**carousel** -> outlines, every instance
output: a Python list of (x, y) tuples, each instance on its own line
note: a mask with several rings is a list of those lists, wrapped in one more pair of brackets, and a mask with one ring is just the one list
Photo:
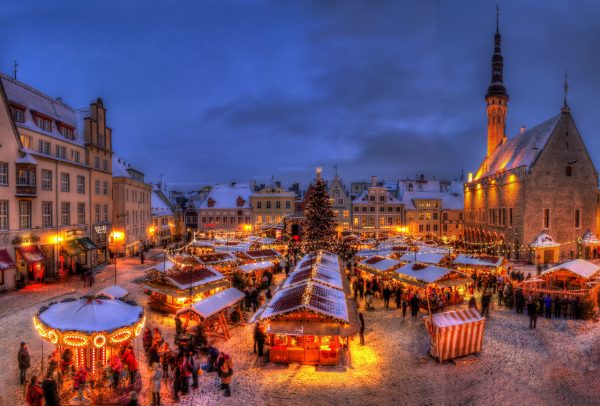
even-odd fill
[[(129, 376), (120, 377), (115, 381), (114, 374), (110, 366), (118, 356), (125, 365), (127, 357), (134, 357), (133, 363), (137, 364), (133, 343), (133, 339), (141, 333), (145, 322), (144, 310), (134, 302), (90, 296), (77, 299), (68, 299), (42, 307), (33, 319), (34, 327), (42, 338), (54, 345), (55, 349), (51, 356), (49, 373), (58, 373), (61, 377), (62, 384), (60, 388), (61, 399), (72, 404), (118, 402), (125, 398), (132, 390), (139, 391), (141, 387), (141, 379), (136, 371), (130, 372), (134, 379)], [(73, 395), (74, 384), (81, 374), (86, 375), (86, 381), (93, 384), (81, 400), (79, 394)]]

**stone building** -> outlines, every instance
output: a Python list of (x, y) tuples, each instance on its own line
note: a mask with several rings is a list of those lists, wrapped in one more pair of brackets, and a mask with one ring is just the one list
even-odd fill
[[(18, 271), (17, 276), (21, 282), (30, 282), (91, 268), (107, 260), (107, 236), (110, 231), (112, 215), (112, 176), (111, 172), (112, 148), (111, 130), (106, 125), (105, 111), (101, 98), (86, 108), (76, 109), (25, 84), (0, 73), (3, 97), (3, 107), (11, 111), (13, 126), (19, 137), (19, 152), (14, 163), (9, 160), (0, 163), (0, 179), (7, 187), (0, 196), (0, 226), (3, 230), (0, 239), (0, 248), (5, 248), (15, 261)], [(14, 136), (5, 125), (0, 144), (12, 146)], [(5, 221), (1, 220), (3, 212)]]
[(157, 246), (165, 246), (174, 240), (175, 236), (175, 228), (176, 216), (171, 204), (167, 196), (168, 193), (164, 190), (164, 185), (161, 181), (158, 185), (154, 185), (151, 194), (151, 212), (152, 224), (149, 229), (149, 236), (151, 244)]
[(352, 230), (362, 235), (369, 236), (379, 236), (397, 233), (404, 224), (403, 209), (402, 202), (398, 199), (384, 186), (377, 183), (377, 179), (374, 175), (370, 186), (352, 201)]
[(528, 130), (521, 128), (520, 133), (509, 139), (505, 136), (506, 109), (509, 98), (503, 83), (503, 61), (500, 48), (501, 36), (497, 29), (495, 36), (495, 49), (492, 61), (492, 81), (486, 96), (488, 120), (487, 154), (476, 173), (464, 186), (465, 240), (473, 249), (486, 249), (490, 252), (497, 252), (517, 258), (526, 258), (538, 263), (554, 261), (550, 251), (534, 250), (530, 246), (543, 231), (559, 244), (559, 260), (577, 256), (577, 240), (588, 230), (595, 233), (598, 195), (598, 175), (575, 123), (566, 99), (566, 83), (564, 104), (559, 114)]
[(210, 191), (206, 199), (199, 204), (198, 209), (198, 232), (221, 235), (231, 235), (247, 233), (251, 231), (252, 225), (251, 221), (252, 215), (252, 211), (250, 205), (250, 197), (253, 192), (253, 188), (247, 183), (241, 184), (234, 183), (230, 184), (219, 184), (214, 186)]
[(338, 233), (345, 231), (350, 230), (352, 224), (351, 219), (352, 200), (340, 177), (336, 174), (332, 180), (328, 184), (328, 191), (336, 223), (337, 223), (337, 229)]
[(144, 173), (136, 169), (120, 157), (113, 155), (113, 189), (112, 193), (113, 199), (113, 228), (124, 232), (124, 234), (126, 255), (133, 255), (137, 254), (146, 246), (148, 238), (148, 232), (152, 222), (151, 213), (151, 201), (152, 185), (145, 182)]
[(256, 233), (270, 229), (283, 229), (283, 222), (285, 217), (294, 213), (295, 209), (296, 193), (286, 190), (280, 186), (265, 186), (260, 190), (255, 192), (250, 195), (250, 205), (252, 212), (253, 226)]

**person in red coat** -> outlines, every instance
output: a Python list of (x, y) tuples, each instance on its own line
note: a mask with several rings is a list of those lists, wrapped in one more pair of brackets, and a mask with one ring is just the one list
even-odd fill
[(130, 383), (132, 385), (134, 384), (135, 376), (138, 369), (138, 363), (132, 350), (131, 346), (128, 346), (123, 355), (122, 359), (123, 363), (127, 365), (128, 371), (129, 371)]
[(28, 405), (33, 406), (42, 406), (43, 399), (44, 395), (41, 386), (38, 384), (36, 376), (32, 376), (30, 383), (28, 387), (25, 399)]

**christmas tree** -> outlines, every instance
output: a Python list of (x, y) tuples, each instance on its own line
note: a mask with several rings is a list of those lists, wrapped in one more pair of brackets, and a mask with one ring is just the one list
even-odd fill
[(304, 227), (304, 239), (303, 248), (305, 252), (313, 252), (323, 250), (335, 252), (337, 248), (337, 243), (334, 216), (329, 198), (325, 181), (321, 177), (321, 168), (317, 168), (317, 174), (314, 186), (304, 212), (305, 216)]

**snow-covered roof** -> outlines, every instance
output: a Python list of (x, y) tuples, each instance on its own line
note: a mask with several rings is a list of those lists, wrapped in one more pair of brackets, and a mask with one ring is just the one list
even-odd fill
[(395, 270), (395, 272), (401, 276), (405, 276), (427, 283), (433, 283), (452, 273), (455, 273), (456, 271), (452, 269), (429, 265), (424, 267), (413, 263), (408, 263), (402, 267)]
[(151, 271), (158, 271), (164, 273), (174, 268), (175, 268), (175, 264), (171, 261), (169, 260), (165, 260), (167, 261), (160, 261), (156, 264), (150, 267), (146, 270), (146, 272)]
[(504, 261), (504, 257), (486, 256), (476, 256), (464, 254), (458, 254), (456, 258), (452, 261), (454, 265), (468, 265), (477, 266), (494, 267), (498, 267), (502, 265)]
[(252, 243), (248, 242), (237, 242), (234, 244), (228, 245), (230, 244), (216, 245), (214, 246), (215, 250), (221, 252), (241, 252), (249, 250)]
[(119, 299), (124, 297), (128, 295), (129, 293), (127, 290), (117, 285), (113, 285), (99, 291), (96, 295), (98, 296), (102, 295), (106, 296), (111, 299)]
[(600, 275), (600, 267), (594, 263), (581, 259), (575, 259), (556, 266), (545, 271), (540, 275), (547, 275), (553, 273), (557, 271), (565, 270), (583, 278), (588, 279), (592, 278), (596, 275)]
[[(369, 189), (367, 189), (357, 196), (352, 200), (352, 203), (373, 203), (375, 202), (370, 202), (368, 198), (369, 194)], [(390, 191), (386, 189), (387, 196), (387, 200), (386, 204), (400, 204), (401, 202), (400, 200), (393, 195)]]
[(166, 277), (172, 285), (181, 290), (185, 290), (199, 286), (209, 284), (213, 282), (225, 279), (225, 276), (213, 268), (206, 266), (199, 269), (187, 270), (169, 274)]
[(262, 262), (257, 262), (245, 264), (238, 267), (239, 270), (245, 273), (249, 273), (258, 270), (266, 269), (274, 267), (274, 264), (270, 261), (260, 261)]
[[(47, 95), (38, 90), (12, 78), (10, 76), (0, 73), (0, 79), (2, 83), (9, 101), (25, 107), (24, 122), (14, 122), (19, 127), (26, 128), (33, 131), (51, 136), (66, 142), (70, 142), (82, 146), (84, 145), (83, 132), (83, 119), (89, 115), (89, 108), (81, 109), (75, 109), (65, 104), (58, 99)], [(56, 120), (52, 124), (52, 131), (47, 131), (42, 129), (35, 124), (32, 112), (37, 112)], [(59, 131), (56, 121), (63, 123), (74, 128), (74, 140), (66, 139)]]
[(539, 248), (556, 247), (560, 246), (560, 244), (555, 242), (551, 236), (545, 232), (541, 231), (543, 232), (540, 232), (529, 246), (535, 248)]
[[(403, 254), (400, 260), (405, 262), (417, 262), (429, 264), (438, 264), (445, 258), (446, 254), (444, 253), (422, 252), (417, 252), (416, 255), (413, 251)], [(416, 257), (416, 261), (415, 261), (415, 257)]]
[(400, 265), (401, 263), (400, 261), (388, 258), (381, 257), (377, 256), (373, 256), (362, 261), (358, 264), (368, 268), (372, 268), (378, 271), (383, 272), (390, 270)]
[[(205, 200), (199, 205), (199, 209), (222, 209), (226, 208), (229, 209), (233, 208), (237, 209), (246, 208), (250, 208), (250, 196), (253, 192), (249, 184), (243, 183), (231, 185), (219, 184), (214, 186)], [(238, 198), (244, 199), (243, 206), (238, 206)], [(209, 203), (213, 203), (212, 207), (209, 207)]]
[(84, 298), (77, 300), (57, 303), (52, 305), (37, 317), (47, 326), (62, 331), (77, 331), (89, 334), (96, 332), (106, 331), (111, 332), (125, 326), (130, 326), (137, 322), (143, 317), (144, 312), (141, 306), (129, 304), (117, 299), (94, 299), (89, 301)]
[(175, 216), (169, 204), (164, 201), (157, 190), (153, 190), (151, 194), (151, 208), (152, 216), (154, 217)]
[(471, 323), (480, 322), (483, 318), (479, 312), (475, 309), (471, 308), (472, 309), (462, 309), (451, 311), (439, 313), (435, 313), (431, 316), (432, 320), (432, 324), (437, 327), (449, 327)]
[(581, 239), (581, 243), (584, 244), (592, 245), (596, 245), (600, 244), (600, 240), (596, 235), (589, 230), (585, 232)]
[(484, 161), (475, 176), (475, 180), (500, 172), (524, 166), (529, 167), (534, 163), (549, 139), (561, 117), (561, 113), (530, 129), (511, 138), (505, 143), (497, 147), (490, 157)]
[(246, 297), (244, 293), (235, 288), (228, 288), (198, 302), (193, 303), (191, 307), (187, 307), (180, 309), (177, 313), (177, 315), (191, 311), (206, 319), (226, 309)]
[(37, 165), (37, 161), (33, 158), (33, 156), (28, 153), (25, 153), (23, 157), (19, 157), (16, 159), (16, 163), (19, 164), (24, 164)]

